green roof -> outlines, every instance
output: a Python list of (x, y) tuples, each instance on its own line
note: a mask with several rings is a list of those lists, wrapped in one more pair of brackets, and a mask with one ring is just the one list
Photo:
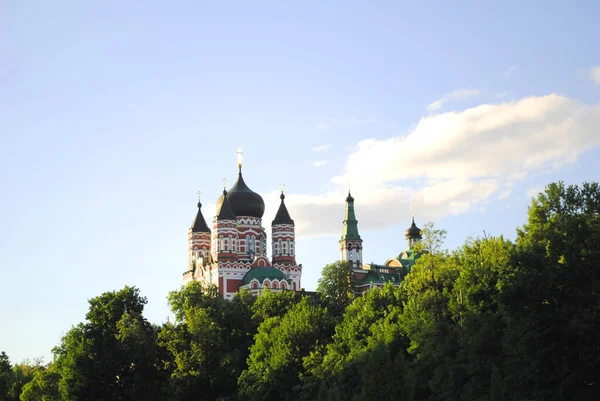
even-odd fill
[(343, 223), (343, 231), (341, 240), (360, 240), (360, 237), (357, 226), (358, 222), (356, 219), (354, 209), (354, 200), (349, 191), (346, 201), (347, 203), (346, 208), (345, 219)]
[(289, 281), (289, 280), (284, 273), (277, 269), (272, 267), (255, 267), (248, 271), (245, 275), (242, 280), (242, 285), (249, 284), (253, 279), (257, 279), (261, 283), (266, 279), (271, 279), (284, 280)]
[[(420, 253), (416, 253), (412, 247), (411, 249), (407, 250), (399, 255), (398, 255), (397, 259), (401, 262), (403, 266), (407, 266), (412, 267), (419, 258), (421, 255)], [(408, 254), (406, 258), (401, 258), (401, 257), (403, 253), (404, 253)]]

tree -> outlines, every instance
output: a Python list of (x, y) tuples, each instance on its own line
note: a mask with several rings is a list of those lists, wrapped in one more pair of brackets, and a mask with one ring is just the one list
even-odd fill
[(433, 222), (427, 222), (421, 231), (422, 239), (415, 244), (415, 252), (426, 252), (435, 255), (443, 250), (443, 246), (447, 233), (447, 231), (443, 229), (436, 229)]
[(192, 282), (183, 287), (180, 291), (170, 292), (169, 302), (176, 317), (175, 323), (168, 323), (162, 327), (159, 337), (159, 345), (169, 353), (166, 365), (170, 373), (169, 390), (173, 400), (217, 400), (234, 398), (237, 391), (237, 380), (241, 372), (245, 368), (256, 327), (252, 319), (252, 313), (255, 297), (246, 291), (238, 292), (231, 301), (226, 301), (215, 292), (204, 288), (197, 282)]
[(18, 401), (21, 393), (24, 386), (32, 380), (36, 371), (43, 369), (40, 363), (33, 364), (28, 360), (24, 360), (21, 364), (16, 364), (13, 368), (12, 377), (12, 381), (9, 392), (9, 399), (16, 401)]
[(31, 381), (23, 386), (22, 392), (20, 396), (20, 401), (61, 401), (61, 397), (58, 389), (59, 383), (61, 377), (59, 373), (55, 372), (52, 366), (47, 369), (41, 369), (36, 371)]
[(341, 316), (344, 310), (351, 302), (354, 296), (354, 291), (353, 272), (351, 264), (343, 261), (339, 261), (326, 265), (322, 270), (321, 277), (318, 281), (317, 291), (322, 299), (328, 307), (330, 311), (339, 316)]
[(159, 400), (162, 381), (160, 377), (158, 351), (156, 347), (157, 329), (146, 320), (142, 314), (146, 299), (140, 296), (138, 288), (126, 287), (120, 291), (108, 292), (90, 300), (90, 308), (86, 316), (87, 321), (72, 328), (63, 338), (60, 346), (54, 349), (56, 372), (60, 375), (59, 390), (63, 398), (69, 400), (101, 399), (106, 400)]
[(294, 291), (279, 291), (275, 292), (266, 290), (256, 300), (252, 308), (252, 320), (258, 325), (268, 318), (273, 317), (280, 317), (284, 315), (296, 304), (302, 300), (302, 293)]
[(532, 200), (527, 223), (517, 233), (517, 251), (512, 269), (507, 275), (507, 284), (502, 292), (501, 303), (507, 328), (503, 343), (506, 356), (504, 382), (508, 393), (521, 398), (580, 400), (594, 399), (600, 391), (600, 344), (597, 340), (597, 329), (600, 325), (600, 281), (598, 277), (600, 262), (600, 186), (596, 183), (585, 183), (581, 186), (567, 186), (561, 182), (546, 185), (545, 191)]
[(323, 396), (322, 383), (326, 383), (328, 397), (351, 400), (388, 399), (411, 399), (413, 383), (408, 364), (405, 359), (408, 341), (401, 331), (398, 320), (402, 313), (403, 304), (405, 300), (402, 290), (388, 283), (383, 289), (375, 289), (357, 298), (347, 307), (342, 320), (336, 327), (332, 342), (326, 346), (324, 350), (317, 350), (304, 360), (304, 365), (307, 371), (303, 376), (305, 399), (312, 399), (317, 391)]
[(320, 342), (330, 337), (333, 331), (333, 321), (325, 309), (314, 305), (309, 297), (304, 297), (299, 303), (295, 305), (282, 317), (277, 316), (268, 318), (260, 325), (250, 352), (248, 367), (239, 378), (240, 398), (244, 400), (253, 400), (289, 401), (298, 399), (298, 395), (301, 391), (300, 377), (303, 372), (303, 359), (318, 347)]
[(12, 381), (12, 366), (9, 357), (3, 350), (0, 354), (0, 401), (9, 401), (9, 395), (8, 395)]

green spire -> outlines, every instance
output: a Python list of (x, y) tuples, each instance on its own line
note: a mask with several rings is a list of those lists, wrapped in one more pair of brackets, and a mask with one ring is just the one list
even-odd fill
[(349, 190), (346, 200), (347, 204), (346, 209), (343, 231), (341, 240), (360, 240), (360, 236), (358, 232), (358, 223), (355, 216), (354, 207), (354, 199), (351, 195)]

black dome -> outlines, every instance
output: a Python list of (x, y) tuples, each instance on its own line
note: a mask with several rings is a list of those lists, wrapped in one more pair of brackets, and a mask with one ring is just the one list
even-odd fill
[(421, 238), (421, 229), (417, 227), (414, 221), (414, 217), (413, 217), (411, 226), (406, 230), (405, 231), (405, 237), (410, 238)]
[[(236, 217), (246, 216), (251, 217), (262, 218), (265, 208), (264, 202), (261, 196), (248, 188), (243, 179), (240, 168), (238, 179), (231, 189), (227, 193), (227, 199), (230, 207)], [(218, 200), (216, 206), (217, 214), (220, 210), (223, 202), (223, 194)]]

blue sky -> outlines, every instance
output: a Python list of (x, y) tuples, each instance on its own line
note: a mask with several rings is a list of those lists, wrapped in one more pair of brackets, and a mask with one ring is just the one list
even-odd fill
[(5, 2), (0, 10), (0, 210), (0, 315), (3, 323), (0, 346), (15, 361), (43, 355), (48, 362), (51, 349), (71, 326), (84, 319), (89, 297), (136, 284), (149, 301), (145, 316), (159, 324), (169, 316), (166, 293), (179, 288), (186, 263), (186, 232), (195, 214), (196, 192), (202, 190), (207, 220), (221, 191), (221, 177), (236, 179), (236, 147), (245, 149), (245, 181), (268, 202), (264, 223), (269, 232), (280, 182), (286, 182), (288, 208), (298, 230), (297, 260), (304, 265), (303, 287), (314, 290), (322, 266), (337, 259), (347, 182), (353, 189), (366, 262), (382, 262), (404, 249), (403, 230), (410, 224), (410, 204), (415, 202), (417, 224), (430, 220), (448, 231), (447, 248), (456, 248), (468, 237), (486, 233), (514, 238), (515, 228), (524, 223), (531, 194), (549, 182), (561, 179), (570, 183), (597, 180), (600, 169), (600, 35), (598, 2), (505, 1), (411, 2), (207, 2), (91, 1)]

